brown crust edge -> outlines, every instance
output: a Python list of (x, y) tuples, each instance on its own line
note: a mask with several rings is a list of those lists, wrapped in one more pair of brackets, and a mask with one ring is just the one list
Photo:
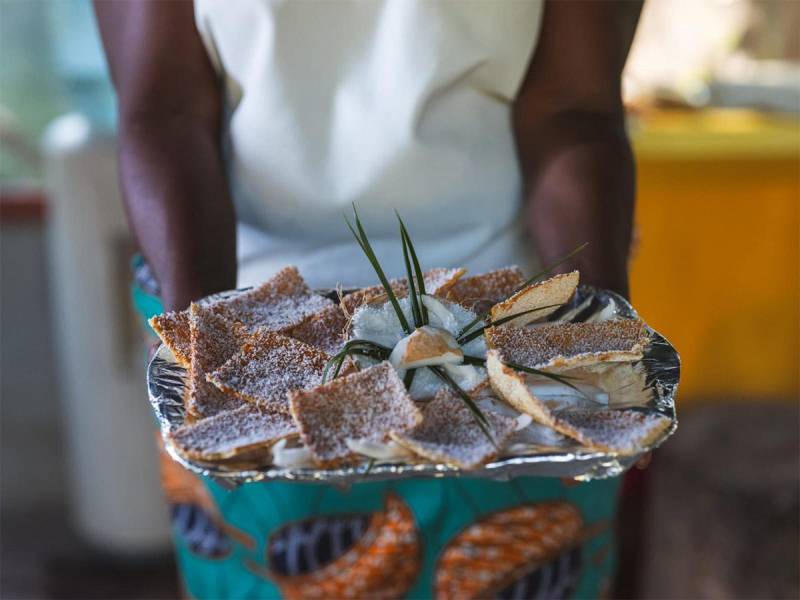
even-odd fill
[(198, 460), (206, 462), (217, 462), (237, 457), (241, 457), (244, 454), (263, 449), (269, 448), (282, 439), (286, 439), (298, 435), (297, 432), (291, 432), (284, 435), (273, 438), (264, 441), (237, 447), (227, 452), (222, 452), (206, 453), (188, 450), (182, 447), (174, 438), (172, 434), (169, 436), (173, 446), (178, 453), (184, 458), (190, 460)]
[(428, 449), (421, 448), (415, 443), (413, 439), (407, 437), (400, 433), (390, 432), (391, 439), (401, 446), (426, 460), (450, 465), (467, 470), (473, 469), (486, 463), (496, 458), (500, 451), (496, 450), (488, 454), (479, 461), (472, 463), (465, 463), (461, 461), (455, 460), (451, 457), (443, 453), (439, 453)]

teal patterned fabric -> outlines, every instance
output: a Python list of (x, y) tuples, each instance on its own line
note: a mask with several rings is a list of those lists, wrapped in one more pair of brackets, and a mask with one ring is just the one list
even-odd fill
[[(556, 478), (518, 478), (508, 482), (450, 478), (410, 480), (357, 484), (346, 489), (317, 484), (264, 482), (247, 484), (229, 491), (207, 478), (197, 485), (194, 502), (183, 497), (171, 504), (177, 559), (186, 591), (196, 599), (308, 597), (321, 593), (314, 576), (324, 574), (325, 585), (340, 585), (356, 598), (376, 593), (418, 598), (449, 597), (487, 581), (482, 595), (506, 598), (597, 598), (606, 594), (615, 565), (612, 528), (620, 479), (608, 479), (568, 487)], [(134, 284), (133, 295), (138, 311), (144, 320), (161, 311), (159, 300)], [(533, 553), (511, 573), (503, 574), (511, 558), (516, 560), (527, 552)], [(394, 553), (415, 548), (416, 555), (404, 557)], [(400, 512), (388, 509), (389, 497)], [(548, 550), (536, 559), (537, 548)], [(504, 542), (513, 543), (514, 547), (499, 547)], [(181, 477), (196, 477), (181, 470)]]

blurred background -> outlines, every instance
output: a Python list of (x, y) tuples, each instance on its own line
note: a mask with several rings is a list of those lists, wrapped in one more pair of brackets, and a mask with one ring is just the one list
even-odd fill
[[(800, 309), (798, 240), (800, 196), (800, 1), (648, 0), (624, 78), (638, 168), (637, 240), (632, 263), (632, 298), (641, 315), (675, 344), (683, 357), (679, 432), (654, 458), (649, 478), (637, 596), (651, 598), (800, 598), (798, 579)], [(158, 487), (152, 423), (146, 398), (142, 333), (129, 302), (131, 243), (123, 217), (115, 170), (114, 100), (89, 1), (1, 0), (0, 5), (0, 302), (1, 568), (1, 598), (177, 597), (165, 509)]]

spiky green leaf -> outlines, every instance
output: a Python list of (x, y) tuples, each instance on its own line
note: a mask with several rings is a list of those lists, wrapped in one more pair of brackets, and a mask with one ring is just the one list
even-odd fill
[(422, 298), (426, 293), (423, 273), (410, 235), (400, 215), (396, 210), (397, 217), (400, 223), (401, 235), (404, 239), (410, 253), (417, 281), (417, 288), (420, 298), (421, 313), (423, 325), (427, 325), (429, 321), (427, 308), (422, 301)]
[(472, 414), (481, 430), (496, 449), (497, 445), (490, 430), (488, 421), (483, 413), (474, 401), (455, 381), (442, 367), (427, 367), (452, 389), (464, 402)]
[(503, 317), (495, 321), (487, 323), (482, 327), (473, 331), (462, 337), (457, 338), (458, 344), (465, 344), (475, 339), (484, 333), (487, 328), (499, 326), (522, 316), (547, 309), (561, 306), (561, 304), (557, 304), (553, 305), (548, 305), (531, 309)]
[(365, 231), (360, 221), (355, 204), (353, 204), (353, 209), (355, 224), (355, 230), (345, 215), (345, 220), (349, 229), (353, 234), (375, 271), (397, 315), (399, 321), (405, 332), (411, 334), (411, 329), (394, 292), (372, 248)]

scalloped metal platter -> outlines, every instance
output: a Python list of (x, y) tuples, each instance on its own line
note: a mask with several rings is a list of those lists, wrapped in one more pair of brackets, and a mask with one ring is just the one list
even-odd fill
[[(587, 480), (618, 476), (637, 461), (642, 455), (663, 443), (677, 428), (675, 401), (680, 375), (680, 361), (678, 353), (663, 336), (650, 329), (652, 337), (642, 359), (649, 396), (647, 403), (633, 408), (662, 414), (671, 420), (671, 426), (653, 443), (643, 448), (641, 454), (624, 456), (585, 448), (570, 440), (555, 446), (531, 446), (522, 454), (501, 457), (473, 470), (465, 470), (446, 464), (419, 463), (378, 464), (332, 469), (302, 468), (279, 468), (271, 466), (217, 464), (188, 460), (179, 455), (167, 434), (184, 423), (183, 399), (186, 388), (186, 370), (174, 361), (170, 351), (162, 344), (148, 365), (147, 380), (150, 401), (160, 425), (165, 447), (171, 457), (187, 469), (203, 476), (208, 476), (229, 487), (249, 482), (270, 480), (312, 482), (345, 485), (358, 482), (408, 478), (465, 476), (501, 480), (524, 476), (565, 477)], [(570, 303), (549, 317), (547, 321), (580, 322), (621, 318), (638, 318), (636, 311), (624, 298), (612, 292), (581, 285)], [(237, 293), (226, 292), (208, 297), (203, 302), (211, 302)], [(319, 292), (330, 297), (330, 292)]]

